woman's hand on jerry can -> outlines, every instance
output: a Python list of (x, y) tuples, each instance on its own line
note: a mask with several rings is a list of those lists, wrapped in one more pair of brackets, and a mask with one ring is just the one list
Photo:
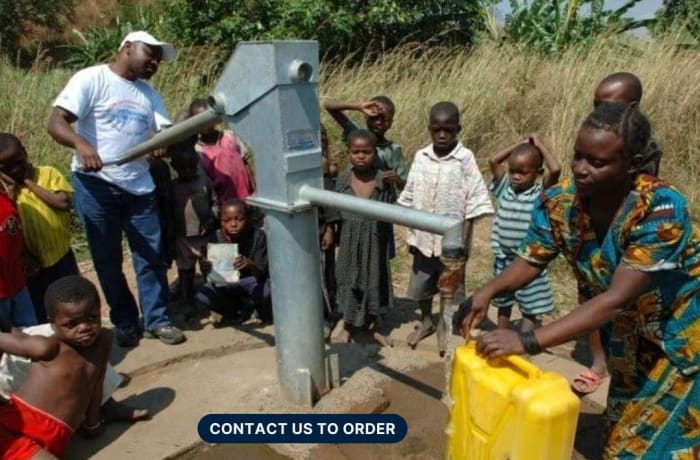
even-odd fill
[(480, 337), (477, 342), (477, 352), (485, 358), (495, 358), (514, 354), (519, 355), (525, 354), (524, 346), (519, 333), (509, 329), (496, 329), (485, 334)]

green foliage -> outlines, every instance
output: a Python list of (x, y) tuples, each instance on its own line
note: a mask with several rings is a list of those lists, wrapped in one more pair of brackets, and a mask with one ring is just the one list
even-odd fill
[(146, 30), (158, 36), (161, 18), (151, 9), (143, 8), (136, 11), (135, 18), (123, 22), (118, 16), (115, 20), (114, 26), (106, 28), (94, 27), (85, 32), (73, 28), (73, 32), (79, 39), (78, 44), (62, 46), (64, 58), (63, 65), (70, 68), (80, 68), (108, 61), (117, 50), (121, 41), (129, 32), (137, 30)]
[(0, 5), (0, 53), (15, 58), (20, 49), (20, 40), (25, 29), (34, 28), (47, 28), (56, 30), (60, 28), (62, 20), (73, 10), (74, 0), (1, 0)]
[(572, 45), (591, 45), (600, 35), (621, 33), (636, 28), (648, 26), (652, 20), (635, 21), (625, 16), (629, 10), (642, 0), (630, 0), (616, 10), (609, 10), (604, 7), (604, 0), (534, 0), (530, 3), (526, 0), (510, 0), (512, 12), (506, 19), (505, 29), (506, 37), (512, 41), (549, 54), (556, 54)]
[(164, 30), (170, 35), (177, 38), (181, 43), (191, 45), (216, 45), (226, 56), (239, 41), (246, 40), (299, 38), (319, 40), (323, 55), (333, 56), (350, 52), (364, 52), (391, 48), (407, 40), (422, 41), (440, 35), (442, 43), (469, 43), (475, 31), (483, 25), (478, 12), (479, 0), (422, 0), (417, 1), (377, 0), (370, 2), (358, 0), (210, 0), (203, 2), (195, 0), (177, 0), (163, 4)]
[(681, 35), (686, 35), (689, 40), (684, 41), (691, 41), (694, 43), (688, 43), (697, 47), (700, 43), (700, 0), (665, 0), (662, 8), (657, 14), (658, 19), (656, 28), (654, 29), (655, 33), (681, 33)]
[(344, 57), (348, 54), (363, 55), (368, 52), (387, 50), (407, 41), (424, 42), (434, 37), (441, 44), (469, 44), (475, 32), (483, 27), (483, 20), (479, 13), (479, 0), (377, 0), (370, 2), (359, 0), (176, 0), (159, 2), (140, 9), (135, 17), (127, 21), (116, 20), (111, 28), (93, 28), (85, 32), (74, 31), (80, 40), (79, 44), (64, 47), (65, 63), (73, 68), (103, 61), (112, 55), (122, 37), (132, 29), (145, 29), (180, 46), (206, 46), (216, 49), (220, 63), (227, 57), (238, 42), (248, 40), (293, 39), (314, 39), (320, 42), (322, 55), (329, 57)]

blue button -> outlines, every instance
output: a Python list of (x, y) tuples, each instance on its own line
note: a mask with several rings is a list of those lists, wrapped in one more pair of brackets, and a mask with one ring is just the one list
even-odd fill
[(198, 432), (201, 439), (208, 443), (341, 443), (398, 443), (407, 435), (407, 423), (401, 416), (394, 414), (210, 414), (203, 417), (198, 423)]

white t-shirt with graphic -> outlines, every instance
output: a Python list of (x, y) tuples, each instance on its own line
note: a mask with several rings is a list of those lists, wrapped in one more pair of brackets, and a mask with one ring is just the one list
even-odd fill
[[(170, 124), (164, 104), (158, 92), (143, 80), (130, 81), (121, 77), (113, 72), (107, 64), (91, 67), (78, 71), (69, 81), (52, 105), (66, 110), (77, 116), (76, 132), (95, 148), (103, 162), (121, 159), (127, 150), (147, 140), (163, 127)], [(106, 166), (100, 171), (92, 174), (133, 194), (141, 195), (154, 191), (154, 184), (150, 175), (147, 160), (143, 157), (120, 166)], [(71, 167), (73, 171), (79, 170), (80, 164), (74, 153)]]

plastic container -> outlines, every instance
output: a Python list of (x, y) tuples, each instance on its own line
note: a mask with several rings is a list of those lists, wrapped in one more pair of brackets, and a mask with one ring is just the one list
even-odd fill
[(450, 418), (447, 430), (447, 445), (446, 458), (456, 460), (571, 460), (575, 437), (580, 401), (572, 392), (566, 379), (555, 372), (543, 372), (531, 363), (517, 356), (486, 360), (477, 355), (473, 339), (468, 344), (455, 348), (450, 381)]

